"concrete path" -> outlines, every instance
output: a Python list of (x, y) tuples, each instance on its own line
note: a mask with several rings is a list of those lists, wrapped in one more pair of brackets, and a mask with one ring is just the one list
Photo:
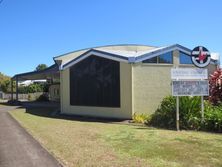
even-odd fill
[(11, 116), (7, 111), (11, 110), (14, 108), (12, 107), (4, 107), (0, 106), (0, 167), (57, 167), (61, 166), (56, 159), (45, 150), (39, 143), (20, 126)]

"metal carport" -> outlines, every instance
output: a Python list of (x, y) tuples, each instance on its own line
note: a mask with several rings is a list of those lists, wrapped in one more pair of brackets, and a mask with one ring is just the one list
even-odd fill
[(18, 82), (20, 81), (31, 80), (50, 79), (58, 79), (60, 78), (59, 67), (57, 64), (54, 64), (49, 67), (43, 70), (39, 71), (28, 72), (26, 73), (17, 74), (11, 78), (11, 100), (13, 100), (13, 81), (16, 81), (16, 99), (18, 102)]

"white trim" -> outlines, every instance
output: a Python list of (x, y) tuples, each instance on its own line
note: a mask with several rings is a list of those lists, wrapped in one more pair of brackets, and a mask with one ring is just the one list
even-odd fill
[(124, 60), (116, 57), (110, 56), (106, 54), (102, 53), (99, 53), (95, 51), (90, 51), (90, 52), (86, 54), (80, 58), (79, 58), (75, 61), (71, 62), (71, 63), (64, 67), (62, 67), (62, 69), (66, 69), (81, 61), (86, 58), (92, 55), (95, 55), (96, 56), (105, 58), (110, 59), (115, 61), (124, 62), (128, 62), (128, 60)]
[[(177, 46), (175, 46), (175, 47), (167, 49), (165, 50), (163, 47), (163, 51), (158, 51), (157, 49), (157, 53), (152, 54), (152, 53), (153, 52), (149, 53), (146, 54), (151, 54), (150, 56), (144, 56), (144, 57), (139, 59), (135, 61), (135, 63), (143, 61), (147, 59), (149, 59), (163, 54), (171, 51), (178, 50), (183, 52), (189, 55), (191, 55), (191, 53), (186, 50), (181, 48)], [(144, 55), (146, 55), (145, 53)]]

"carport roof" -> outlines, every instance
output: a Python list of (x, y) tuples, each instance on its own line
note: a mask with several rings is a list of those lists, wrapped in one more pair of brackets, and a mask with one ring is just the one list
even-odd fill
[(26, 73), (17, 74), (12, 78), (14, 81), (17, 77), (18, 81), (31, 80), (48, 79), (53, 77), (55, 78), (59, 78), (59, 66), (56, 64), (54, 64), (49, 67), (43, 70), (39, 71), (28, 72)]

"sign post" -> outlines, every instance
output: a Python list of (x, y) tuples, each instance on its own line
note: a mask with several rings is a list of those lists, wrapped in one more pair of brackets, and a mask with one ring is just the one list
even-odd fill
[(171, 69), (172, 89), (172, 95), (175, 96), (176, 96), (176, 128), (178, 132), (180, 130), (179, 125), (179, 97), (182, 96), (201, 96), (201, 121), (204, 121), (204, 100), (203, 96), (208, 96), (209, 94), (209, 86), (207, 78), (208, 78), (208, 74), (207, 69), (186, 68), (185, 68), (175, 68)]
[(202, 95), (201, 98), (201, 121), (204, 122), (204, 99)]
[(204, 67), (208, 66), (211, 60), (210, 52), (204, 47), (202, 46), (196, 46), (191, 52), (191, 59), (193, 63), (197, 68), (177, 68), (171, 69), (172, 88), (172, 92), (173, 96), (176, 96), (176, 127), (179, 132), (179, 96), (201, 96), (201, 120), (203, 123), (204, 119), (204, 100), (203, 96), (209, 96), (209, 88), (208, 79), (208, 73), (207, 69), (204, 69)]
[(176, 128), (178, 132), (180, 130), (179, 125), (179, 96), (176, 96)]

